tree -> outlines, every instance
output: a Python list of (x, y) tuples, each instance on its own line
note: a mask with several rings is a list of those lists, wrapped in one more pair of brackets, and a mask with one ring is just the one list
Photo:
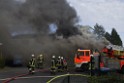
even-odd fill
[(111, 42), (112, 44), (122, 46), (122, 44), (123, 46), (122, 41), (120, 37), (115, 29), (116, 28), (113, 28), (111, 34)]
[(106, 32), (104, 37), (110, 42), (111, 42), (111, 34), (110, 34), (107, 32)]
[(94, 27), (94, 32), (97, 36), (99, 38), (104, 37), (105, 33), (105, 30), (103, 26), (99, 25), (96, 23), (96, 25)]

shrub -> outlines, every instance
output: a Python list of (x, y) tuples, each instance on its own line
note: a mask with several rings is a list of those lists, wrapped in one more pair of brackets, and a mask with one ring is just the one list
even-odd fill
[(123, 75), (122, 77), (121, 75), (116, 73), (117, 74), (113, 74), (104, 76), (93, 76), (88, 79), (88, 83), (124, 83)]

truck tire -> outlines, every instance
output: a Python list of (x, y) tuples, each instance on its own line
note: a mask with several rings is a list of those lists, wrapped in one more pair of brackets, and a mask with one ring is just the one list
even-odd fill
[(82, 70), (79, 68), (75, 68), (75, 72), (78, 72)]
[(88, 71), (89, 69), (89, 63), (85, 63), (81, 65), (81, 70), (84, 71)]

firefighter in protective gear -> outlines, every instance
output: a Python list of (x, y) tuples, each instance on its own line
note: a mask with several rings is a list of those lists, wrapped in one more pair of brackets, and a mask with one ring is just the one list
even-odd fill
[(110, 57), (114, 57), (113, 52), (114, 54), (113, 48), (111, 46), (109, 50), (108, 48), (108, 56)]
[(51, 66), (51, 70), (50, 68), (51, 74), (55, 74), (57, 70), (56, 63), (55, 55), (52, 56), (51, 64), (52, 62)]
[(61, 71), (64, 71), (64, 61), (63, 63), (64, 58), (62, 56), (60, 60), (61, 60)]
[(34, 54), (33, 55), (32, 53), (31, 58), (28, 64), (29, 66), (28, 65), (29, 73), (34, 73), (35, 72), (34, 69), (35, 71), (36, 62)]
[(61, 56), (58, 56), (57, 63), (56, 65), (59, 73), (60, 72), (62, 71), (62, 61)]
[(37, 58), (37, 67), (41, 69), (42, 67), (43, 69), (43, 64), (44, 58), (42, 54), (40, 54)]
[(67, 70), (66, 71), (68, 70), (67, 66), (67, 62), (65, 58), (61, 57), (62, 61), (62, 66), (63, 70)]
[(93, 54), (89, 55), (91, 56), (91, 59), (89, 65), (90, 74), (93, 75), (94, 75), (95, 65), (94, 55)]
[(105, 46), (102, 50), (103, 53), (107, 54), (108, 52), (108, 48)]

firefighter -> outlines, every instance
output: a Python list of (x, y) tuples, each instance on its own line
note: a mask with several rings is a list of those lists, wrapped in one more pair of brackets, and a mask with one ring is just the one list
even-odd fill
[(90, 74), (91, 76), (94, 75), (95, 71), (94, 73), (95, 69), (95, 64), (94, 55), (93, 54), (89, 55), (91, 56), (91, 59), (89, 65)]
[(37, 58), (37, 67), (39, 68), (43, 68), (43, 64), (44, 58), (42, 54), (40, 54)]
[(114, 54), (113, 48), (111, 46), (109, 50), (108, 48), (108, 53), (109, 57), (114, 57), (113, 52)]
[(67, 62), (65, 58), (61, 57), (62, 63), (62, 69), (67, 71), (68, 70), (67, 67)]
[(50, 68), (51, 74), (55, 74), (57, 69), (56, 64), (55, 54), (54, 56), (53, 54), (51, 62), (52, 63), (51, 66), (51, 70)]
[(30, 58), (28, 65), (29, 63), (28, 70), (29, 68), (29, 73), (34, 73), (35, 71), (34, 72), (36, 64), (34, 63), (36, 62), (34, 54), (32, 54), (31, 56), (31, 60)]
[(65, 70), (64, 69), (64, 60), (63, 62), (64, 58), (62, 57), (60, 58), (61, 62), (61, 71)]
[(107, 54), (108, 52), (108, 48), (105, 46), (102, 50), (103, 53)]
[(58, 56), (57, 63), (56, 65), (59, 73), (60, 72), (62, 71), (62, 61), (61, 56)]

